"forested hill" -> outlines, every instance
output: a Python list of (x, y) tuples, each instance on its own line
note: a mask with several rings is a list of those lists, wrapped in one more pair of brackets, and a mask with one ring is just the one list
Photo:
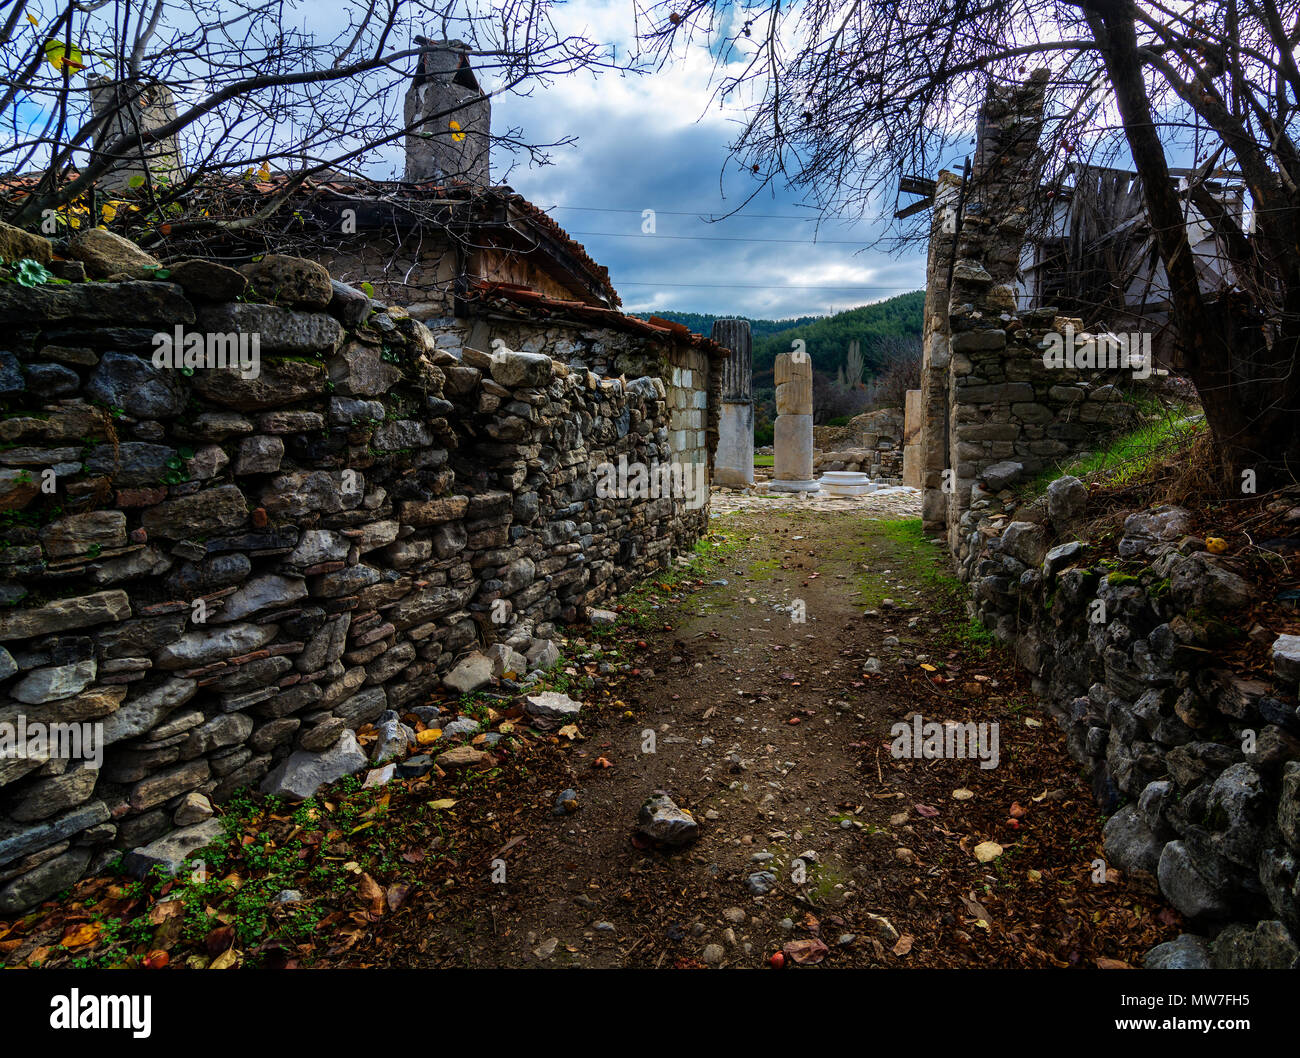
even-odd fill
[(713, 324), (718, 319), (748, 319), (755, 341), (772, 334), (790, 329), (809, 325), (826, 318), (822, 316), (808, 316), (778, 320), (756, 319), (740, 316), (721, 316), (689, 312), (660, 311), (651, 313), (634, 313), (638, 318), (647, 319), (653, 315), (670, 321), (684, 324), (694, 333), (709, 335)]
[[(833, 377), (841, 364), (850, 341), (859, 339), (869, 372), (879, 365), (871, 363), (872, 338), (891, 336), (920, 337), (922, 330), (924, 291), (917, 291), (828, 316), (810, 316), (781, 320), (749, 319), (754, 337), (754, 373), (756, 377), (769, 374), (776, 354), (790, 350), (793, 339), (803, 339), (816, 369)], [(714, 321), (719, 318), (747, 318), (717, 316), (708, 314), (662, 311), (636, 314), (644, 318), (654, 315), (684, 324), (695, 332), (709, 335)]]

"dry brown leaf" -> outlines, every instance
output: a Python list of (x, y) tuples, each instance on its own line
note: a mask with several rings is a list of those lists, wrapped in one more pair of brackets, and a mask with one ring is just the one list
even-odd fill
[(377, 883), (368, 873), (362, 873), (357, 893), (359, 900), (369, 906), (370, 911), (377, 915), (382, 915), (385, 907), (386, 895), (384, 888)]

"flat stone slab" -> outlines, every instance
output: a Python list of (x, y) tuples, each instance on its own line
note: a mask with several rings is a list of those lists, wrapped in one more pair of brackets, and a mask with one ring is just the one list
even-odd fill
[(768, 489), (775, 492), (818, 492), (822, 488), (817, 480), (773, 480), (766, 485)]
[(193, 853), (207, 846), (220, 837), (224, 829), (221, 822), (216, 818), (174, 831), (145, 846), (137, 848), (125, 857), (124, 866), (134, 876), (144, 879), (154, 867), (161, 867), (167, 875), (175, 875), (184, 867), (186, 859)]
[(490, 683), (493, 678), (493, 663), (491, 659), (479, 653), (474, 653), (461, 660), (443, 679), (444, 686), (458, 693), (464, 694), (471, 693)]
[(577, 717), (583, 705), (564, 694), (557, 692), (543, 692), (526, 698), (525, 709), (531, 715), (540, 717), (568, 719)]
[(334, 782), (346, 775), (355, 774), (370, 764), (351, 730), (346, 730), (333, 747), (319, 754), (298, 749), (266, 776), (260, 787), (263, 793), (295, 800), (304, 800), (313, 796), (321, 786)]

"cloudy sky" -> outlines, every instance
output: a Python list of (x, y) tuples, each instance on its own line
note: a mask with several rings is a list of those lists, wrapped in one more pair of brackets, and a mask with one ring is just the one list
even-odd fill
[[(576, 135), (577, 144), (552, 151), (553, 165), (535, 168), (494, 164), (494, 173), (551, 214), (608, 269), (629, 311), (679, 310), (773, 318), (832, 312), (918, 289), (924, 286), (924, 254), (919, 246), (901, 254), (869, 247), (882, 231), (879, 217), (814, 223), (814, 213), (789, 189), (766, 190), (734, 218), (709, 222), (739, 205), (754, 188), (747, 174), (728, 164), (728, 142), (737, 134), (737, 113), (708, 108), (713, 60), (702, 48), (669, 68), (643, 76), (603, 75), (565, 78), (527, 98), (501, 98), (494, 107), (494, 129), (518, 125), (531, 142), (549, 142)], [(565, 27), (628, 48), (631, 44), (631, 6), (627, 0), (576, 0), (562, 10)], [(643, 210), (654, 209), (654, 234), (642, 233)]]
[[(628, 311), (675, 310), (769, 318), (831, 313), (923, 287), (923, 248), (894, 253), (871, 245), (888, 229), (892, 200), (870, 217), (821, 218), (788, 187), (765, 189), (735, 216), (711, 222), (735, 209), (756, 189), (752, 176), (729, 159), (728, 144), (739, 133), (741, 112), (710, 107), (711, 79), (717, 76), (715, 57), (701, 44), (666, 67), (640, 76), (608, 72), (554, 78), (547, 87), (532, 82), (528, 96), (501, 95), (494, 100), (493, 131), (499, 135), (517, 129), (522, 141), (539, 145), (574, 138), (575, 143), (550, 150), (551, 165), (536, 166), (494, 147), (493, 179), (505, 181), (551, 215), (609, 271)], [(615, 46), (620, 61), (635, 53), (634, 0), (569, 0), (549, 9), (556, 31)], [(288, 0), (280, 16), (286, 25), (325, 40), (350, 35), (349, 17), (367, 8), (366, 0)], [(401, 175), (403, 146), (397, 142), (373, 151), (365, 168), (375, 177)], [(18, 123), (37, 135), (51, 115), (49, 98), (23, 103)], [(195, 31), (198, 15), (186, 0), (166, 4), (166, 23)], [(32, 0), (28, 8), (37, 35), (62, 6), (62, 0)], [(485, 10), (492, 0), (467, 0), (452, 6)], [(490, 59), (479, 63), (486, 87), (493, 88)], [(653, 233), (643, 231), (646, 210), (654, 210)], [(157, 72), (187, 98), (172, 72)], [(105, 21), (117, 10), (110, 5), (91, 17)], [(410, 41), (392, 39), (389, 48), (408, 48)], [(432, 24), (424, 32), (433, 38), (443, 35)]]

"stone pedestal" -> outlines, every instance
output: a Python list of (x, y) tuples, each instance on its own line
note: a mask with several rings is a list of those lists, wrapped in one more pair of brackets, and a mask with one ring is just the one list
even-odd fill
[(774, 472), (770, 488), (775, 491), (804, 492), (818, 491), (820, 486), (814, 478), (814, 453), (812, 403), (812, 367), (810, 358), (805, 352), (781, 353), (775, 359), (776, 402), (778, 415), (774, 428)]
[(752, 486), (754, 482), (754, 410), (752, 402), (722, 402), (719, 423), (719, 439), (715, 457), (714, 484), (739, 488)]
[(819, 483), (820, 488), (830, 495), (852, 497), (866, 495), (876, 491), (877, 487), (866, 474), (859, 472), (838, 471), (823, 473)]
[(752, 397), (752, 337), (748, 320), (718, 320), (713, 323), (712, 339), (729, 349), (731, 354), (722, 364), (722, 401), (720, 409), (717, 447), (715, 453), (713, 482), (717, 485), (742, 488), (754, 485), (754, 407)]

